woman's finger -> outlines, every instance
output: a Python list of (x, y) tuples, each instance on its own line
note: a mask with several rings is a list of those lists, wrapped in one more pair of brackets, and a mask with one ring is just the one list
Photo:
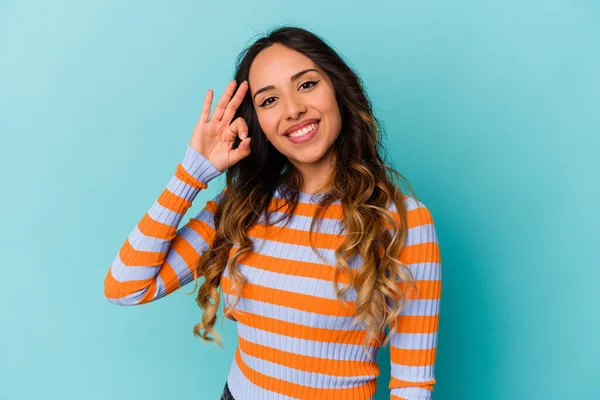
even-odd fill
[(207, 122), (210, 114), (211, 104), (212, 106), (213, 93), (211, 89), (208, 89), (207, 93), (205, 96), (203, 107), (201, 111), (201, 114), (199, 120), (203, 122)]
[(229, 124), (233, 118), (238, 108), (241, 104), (246, 94), (248, 87), (247, 81), (243, 81), (239, 86), (235, 94), (235, 95), (227, 105), (225, 112), (221, 119), (224, 123)]
[(211, 120), (221, 120), (225, 111), (227, 105), (229, 101), (234, 92), (236, 84), (237, 84), (235, 80), (232, 80), (227, 86), (224, 92), (216, 106), (214, 111), (211, 117)]
[(227, 140), (235, 140), (236, 137), (239, 137), (241, 141), (248, 137), (248, 127), (246, 121), (242, 117), (238, 117), (229, 127), (229, 129), (231, 136), (228, 137)]
[(241, 142), (237, 148), (230, 150), (229, 157), (230, 161), (232, 165), (238, 162), (250, 154), (250, 144), (251, 138), (247, 138)]

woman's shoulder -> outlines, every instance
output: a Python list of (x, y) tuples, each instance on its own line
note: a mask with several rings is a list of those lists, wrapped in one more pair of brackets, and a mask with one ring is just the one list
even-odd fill
[[(429, 209), (421, 200), (409, 195), (401, 195), (406, 213), (407, 224), (409, 228), (421, 225), (433, 223), (433, 219)], [(400, 222), (400, 218), (398, 209), (395, 203), (393, 201), (388, 210), (389, 210), (397, 221)]]

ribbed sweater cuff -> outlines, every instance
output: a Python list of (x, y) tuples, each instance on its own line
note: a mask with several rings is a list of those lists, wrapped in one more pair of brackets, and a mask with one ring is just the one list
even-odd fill
[(181, 164), (188, 173), (203, 183), (207, 183), (214, 178), (222, 173), (205, 157), (188, 144), (185, 156)]

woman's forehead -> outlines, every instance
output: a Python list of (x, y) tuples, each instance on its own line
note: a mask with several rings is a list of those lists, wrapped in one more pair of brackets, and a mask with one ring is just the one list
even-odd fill
[(320, 72), (320, 68), (308, 57), (294, 50), (288, 48), (284, 46), (275, 44), (259, 53), (254, 60), (249, 71), (249, 84), (254, 87), (276, 84), (276, 81), (287, 80), (300, 71), (311, 68), (313, 68)]

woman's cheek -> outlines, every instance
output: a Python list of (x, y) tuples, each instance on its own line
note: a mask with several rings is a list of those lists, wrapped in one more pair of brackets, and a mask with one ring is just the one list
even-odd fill
[(266, 118), (266, 120), (261, 125), (262, 128), (265, 133), (270, 140), (275, 137), (276, 137), (277, 133), (277, 125), (276, 120), (275, 120), (271, 118)]

